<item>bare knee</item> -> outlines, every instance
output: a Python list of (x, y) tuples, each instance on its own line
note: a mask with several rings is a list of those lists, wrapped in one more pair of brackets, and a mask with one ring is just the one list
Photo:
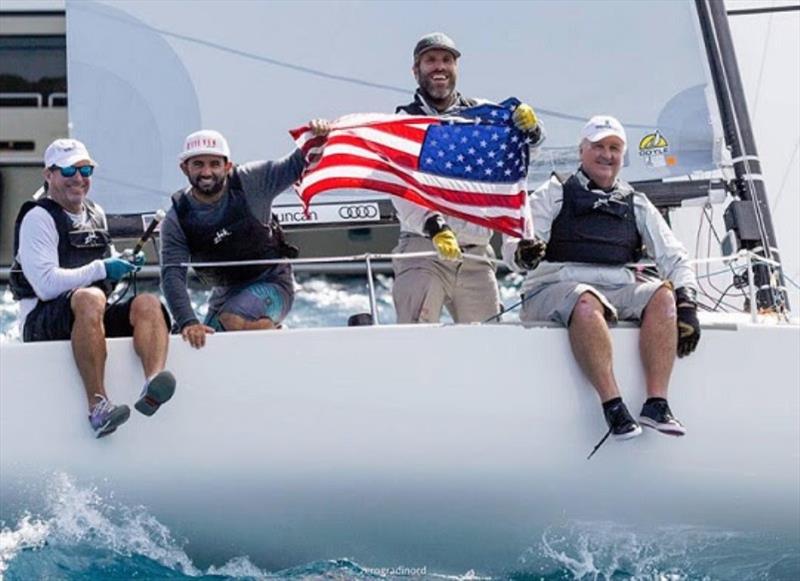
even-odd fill
[(676, 305), (674, 295), (671, 289), (666, 286), (661, 286), (653, 295), (645, 308), (642, 318), (653, 319), (664, 322), (674, 321), (676, 318)]
[(131, 303), (130, 316), (130, 321), (133, 326), (144, 321), (154, 321), (163, 320), (162, 307), (160, 301), (155, 295), (147, 293), (148, 294), (141, 294), (136, 296)]
[(583, 292), (580, 296), (572, 312), (570, 322), (570, 326), (575, 323), (580, 324), (587, 324), (600, 322), (605, 323), (605, 307), (596, 295), (590, 292)]
[(104, 315), (107, 300), (105, 295), (99, 288), (90, 287), (78, 289), (71, 296), (70, 304), (76, 321), (94, 322), (98, 323), (102, 321)]

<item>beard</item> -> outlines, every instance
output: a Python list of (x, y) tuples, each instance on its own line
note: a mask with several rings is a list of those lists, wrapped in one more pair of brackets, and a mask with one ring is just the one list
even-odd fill
[(224, 175), (220, 176), (212, 175), (211, 180), (202, 180), (198, 175), (189, 180), (195, 191), (203, 195), (210, 196), (216, 195), (224, 188), (226, 176)]
[(430, 97), (432, 101), (441, 102), (445, 102), (451, 99), (455, 91), (455, 87), (456, 81), (455, 76), (451, 75), (444, 86), (434, 82), (430, 77), (424, 77), (420, 79), (419, 85), (426, 97)]

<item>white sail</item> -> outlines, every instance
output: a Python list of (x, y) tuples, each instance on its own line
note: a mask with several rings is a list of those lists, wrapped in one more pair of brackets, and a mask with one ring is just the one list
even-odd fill
[(581, 125), (595, 113), (619, 116), (627, 128), (630, 146), (624, 176), (630, 181), (657, 179), (717, 168), (722, 140), (702, 44), (698, 39), (694, 3), (689, 0), (662, 2), (502, 2), (464, 5), (458, 2), (437, 2), (424, 5), (424, 18), (408, 18), (423, 5), (397, 3), (265, 2), (203, 1), (187, 17), (185, 1), (67, 1), (67, 22), (71, 127), (74, 135), (90, 144), (103, 169), (96, 177), (93, 195), (112, 213), (151, 210), (166, 204), (168, 194), (184, 184), (175, 159), (185, 135), (201, 127), (214, 127), (228, 136), (235, 161), (280, 157), (293, 147), (286, 131), (314, 117), (333, 118), (354, 112), (392, 112), (397, 105), (408, 102), (416, 85), (411, 74), (411, 50), (418, 37), (439, 27), (455, 38), (462, 52), (458, 88), (465, 94), (499, 101), (512, 95), (535, 105), (547, 126), (548, 139), (529, 179), (537, 184), (553, 170), (573, 171), (576, 164), (576, 141)]

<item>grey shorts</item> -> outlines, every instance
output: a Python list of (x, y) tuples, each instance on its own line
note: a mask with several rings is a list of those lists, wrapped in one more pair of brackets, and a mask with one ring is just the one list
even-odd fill
[(583, 293), (589, 292), (596, 296), (604, 306), (606, 319), (611, 322), (618, 320), (641, 320), (642, 313), (656, 291), (669, 283), (665, 281), (644, 282), (613, 286), (593, 285), (569, 281), (546, 284), (525, 295), (525, 300), (520, 317), (523, 322), (540, 321), (552, 321), (568, 326), (574, 308)]
[(237, 288), (231, 290), (222, 304), (214, 309), (210, 308), (204, 323), (219, 330), (223, 330), (218, 320), (219, 314), (224, 312), (237, 315), (248, 321), (254, 321), (264, 318), (268, 318), (277, 324), (283, 320), (290, 310), (293, 303), (294, 294), (286, 289), (283, 285), (264, 281), (258, 281), (251, 284)]

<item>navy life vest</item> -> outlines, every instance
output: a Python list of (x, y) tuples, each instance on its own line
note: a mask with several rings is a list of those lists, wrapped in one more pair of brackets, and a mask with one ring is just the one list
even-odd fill
[[(287, 244), (275, 214), (266, 225), (253, 214), (244, 192), (238, 172), (234, 169), (228, 179), (228, 187), (223, 217), (213, 224), (203, 223), (193, 211), (186, 191), (173, 193), (172, 200), (181, 227), (187, 240), (193, 262), (214, 262), (276, 259), (281, 258), (295, 258), (298, 254), (297, 248)], [(254, 280), (269, 269), (275, 269), (274, 265), (253, 265), (249, 266), (201, 267), (194, 269), (203, 282), (211, 286), (233, 286)]]
[[(408, 104), (396, 107), (395, 113), (405, 112), (410, 115), (429, 115), (430, 113), (425, 110), (418, 91), (415, 95), (414, 101)], [(478, 101), (474, 99), (465, 97), (459, 93), (453, 106), (459, 109), (463, 109), (477, 105)]]
[[(58, 248), (59, 267), (64, 268), (78, 268), (98, 259), (110, 256), (111, 240), (103, 213), (90, 199), (83, 200), (89, 218), (84, 225), (76, 227), (61, 205), (48, 197), (35, 201), (28, 201), (23, 204), (15, 221), (13, 254), (14, 258), (9, 279), (9, 284), (13, 297), (17, 300), (36, 297), (36, 294), (23, 272), (17, 257), (19, 249), (19, 236), (22, 220), (28, 212), (38, 206), (44, 208), (54, 220), (59, 237)], [(92, 285), (100, 288), (108, 295), (114, 287), (102, 280)]]
[(633, 194), (605, 193), (590, 190), (584, 187), (576, 176), (572, 175), (563, 184), (563, 202), (561, 210), (553, 222), (544, 260), (552, 262), (575, 262), (614, 265), (620, 265), (637, 261), (641, 256), (642, 240), (636, 226)]

